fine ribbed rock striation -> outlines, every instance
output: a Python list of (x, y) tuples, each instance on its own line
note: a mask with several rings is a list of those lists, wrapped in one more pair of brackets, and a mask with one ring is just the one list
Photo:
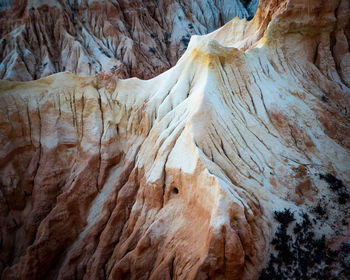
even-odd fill
[(234, 19), (216, 31), (204, 36), (192, 36), (186, 51), (173, 68), (150, 80), (129, 79), (123, 80), (104, 73), (91, 77), (81, 77), (68, 73), (59, 73), (36, 81), (24, 82), (0, 81), (0, 210), (1, 234), (0, 267), (3, 279), (257, 279), (306, 279), (347, 279), (349, 273), (346, 261), (349, 240), (350, 166), (349, 1), (289, 0), (261, 0), (256, 14), (251, 21)]
[(163, 72), (173, 66), (186, 49), (191, 35), (196, 34), (205, 34), (216, 29), (236, 16), (243, 18), (251, 18), (256, 11), (257, 1), (223, 0), (194, 0), (190, 1), (176, 0), (129, 1), (123, 0), (90, 1), (22, 0), (6, 1), (0, 0), (0, 23), (0, 79), (23, 81), (37, 79), (57, 72), (68, 71), (83, 75), (93, 75), (103, 71), (110, 72), (121, 78), (135, 76), (141, 78), (150, 78)]

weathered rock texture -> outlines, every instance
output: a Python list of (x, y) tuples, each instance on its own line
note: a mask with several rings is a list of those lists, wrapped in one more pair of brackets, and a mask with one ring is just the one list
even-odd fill
[(8, 1), (0, 0), (0, 31), (0, 78), (21, 81), (37, 79), (57, 72), (68, 71), (83, 75), (95, 74), (102, 70), (115, 73), (119, 78), (135, 76), (141, 78), (150, 78), (163, 72), (173, 66), (186, 49), (191, 35), (196, 34), (205, 34), (216, 29), (236, 16), (249, 18), (255, 13), (257, 1), (223, 0), (149, 0), (145, 1), (113, 0), (98, 1), (94, 0), (60, 0), (18, 0)]
[[(350, 183), (349, 1), (291, 0), (262, 0), (253, 21), (234, 19), (220, 29), (206, 36), (192, 36), (188, 48), (175, 67), (153, 79), (145, 81), (135, 78), (123, 80), (101, 74), (95, 77), (79, 77), (72, 74), (62, 73), (32, 82), (17, 82), (1, 81), (0, 86), (0, 181), (1, 233), (0, 268), (4, 279), (257, 279), (276, 249), (270, 244), (277, 226), (273, 212), (289, 208), (299, 222), (302, 211), (310, 217), (315, 238), (325, 235), (325, 243), (335, 249), (348, 240), (349, 196), (346, 186)], [(317, 205), (327, 213), (327, 218), (318, 214)], [(337, 279), (343, 277), (334, 270), (330, 274)], [(322, 273), (323, 266), (319, 264), (315, 269)], [(331, 178), (335, 183), (329, 188)]]

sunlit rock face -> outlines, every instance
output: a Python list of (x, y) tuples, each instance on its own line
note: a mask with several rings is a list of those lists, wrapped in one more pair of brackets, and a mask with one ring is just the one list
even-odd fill
[(204, 36), (192, 36), (186, 51), (173, 68), (150, 80), (119, 79), (108, 72), (86, 78), (67, 73), (60, 73), (31, 82), (0, 81), (0, 206), (1, 240), (0, 261), (1, 279), (259, 279), (348, 279), (349, 209), (350, 158), (349, 1), (289, 0), (261, 0), (257, 12), (251, 21), (234, 19), (216, 31)]
[(192, 34), (204, 34), (213, 31), (235, 17), (244, 18), (251, 18), (257, 7), (257, 1), (223, 0), (193, 0), (189, 1), (179, 0), (152, 0), (144, 1), (110, 0), (102, 1), (90, 0), (80, 1), (66, 0), (62, 1), (50, 0), (20, 0), (8, 1), (0, 0), (0, 78), (4, 79), (21, 81), (37, 79), (58, 72), (67, 71), (83, 75), (93, 75), (103, 71), (111, 72), (120, 78), (133, 77), (150, 78), (163, 72), (173, 66), (185, 50)]

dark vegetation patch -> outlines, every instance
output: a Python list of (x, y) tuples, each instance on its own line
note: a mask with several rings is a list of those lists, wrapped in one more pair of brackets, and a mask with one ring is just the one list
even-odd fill
[(316, 214), (318, 217), (322, 217), (327, 220), (328, 218), (326, 209), (327, 208), (323, 207), (319, 202), (317, 206), (313, 208), (313, 210)]
[(190, 41), (190, 36), (188, 33), (186, 36), (182, 36), (181, 41), (184, 45), (187, 49), (187, 47)]
[(337, 178), (333, 175), (329, 173), (325, 173), (327, 174), (319, 174), (320, 178), (321, 179), (327, 182), (330, 188), (333, 192), (337, 194), (338, 199), (338, 203), (343, 205), (343, 204), (350, 202), (350, 195), (347, 189), (344, 184), (341, 180)]
[(322, 94), (321, 99), (323, 102), (328, 102), (328, 97), (324, 95), (323, 96)]
[(325, 174), (319, 174), (320, 178), (324, 180), (329, 184), (331, 189), (334, 191), (338, 191), (345, 188), (345, 187), (342, 181), (338, 179), (333, 175), (329, 173)]
[(287, 227), (289, 223), (295, 221), (294, 214), (289, 210), (291, 209), (285, 209), (285, 211), (275, 211), (274, 213), (274, 217), (279, 223), (285, 227)]
[(170, 42), (171, 35), (167, 32), (165, 32), (164, 35), (165, 42), (168, 43)]
[(103, 54), (109, 58), (111, 58), (111, 55), (106, 51), (100, 47), (97, 49)]
[(115, 65), (114, 66), (110, 68), (110, 72), (114, 74), (116, 71), (118, 67), (119, 66)]
[(154, 55), (156, 52), (156, 51), (153, 47), (149, 47), (149, 51), (153, 53)]
[[(343, 243), (339, 250), (335, 251), (330, 250), (326, 245), (326, 240), (324, 235), (320, 238), (316, 237), (314, 232), (313, 225), (307, 213), (300, 213), (301, 223), (295, 222), (294, 214), (288, 208), (283, 211), (275, 211), (274, 218), (279, 224), (276, 234), (271, 243), (276, 252), (271, 254), (269, 264), (262, 272), (259, 279), (262, 280), (285, 279), (296, 279), (294, 280), (305, 279), (329, 280), (338, 279), (343, 280), (350, 279), (350, 264), (349, 260), (350, 252), (350, 245)], [(294, 234), (287, 233), (292, 223), (293, 225), (292, 231)]]

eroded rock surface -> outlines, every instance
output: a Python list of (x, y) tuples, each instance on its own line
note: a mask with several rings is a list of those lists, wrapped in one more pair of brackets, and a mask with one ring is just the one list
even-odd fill
[[(349, 191), (350, 175), (349, 66), (349, 1), (289, 0), (263, 0), (253, 21), (234, 19), (218, 30), (206, 36), (193, 36), (185, 53), (172, 69), (150, 80), (129, 79), (123, 80), (103, 74), (92, 77), (80, 77), (67, 73), (61, 73), (32, 82), (0, 82), (0, 175), (1, 263), (2, 279), (258, 279), (263, 268), (268, 266), (270, 255), (281, 255), (279, 280), (290, 276), (288, 262), (283, 259), (291, 244), (307, 245), (308, 239), (295, 240), (299, 235), (312, 231), (311, 241), (324, 240), (325, 246), (335, 249), (349, 241)], [(291, 263), (308, 277), (314, 272), (322, 274), (324, 265), (306, 266), (297, 257)], [(328, 278), (347, 279), (341, 267), (333, 267)]]
[(36, 79), (58, 72), (67, 71), (83, 75), (93, 75), (103, 71), (111, 72), (120, 78), (132, 77), (149, 78), (156, 76), (173, 66), (186, 49), (191, 35), (196, 34), (204, 34), (213, 31), (235, 17), (246, 18), (251, 18), (256, 11), (257, 1), (223, 0), (194, 0), (190, 1), (176, 0), (143, 1), (111, 0), (102, 1), (90, 0), (81, 1), (65, 0), (60, 1), (52, 0), (20, 0), (8, 1), (0, 0), (0, 73), (0, 79), (24, 81)]

